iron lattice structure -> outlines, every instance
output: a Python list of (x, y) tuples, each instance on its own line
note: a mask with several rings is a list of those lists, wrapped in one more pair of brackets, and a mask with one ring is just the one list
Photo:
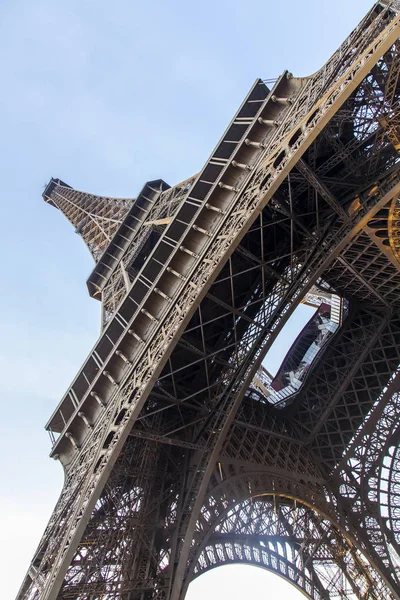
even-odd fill
[[(372, 9), (322, 69), (311, 77), (298, 79), (286, 72), (270, 88), (261, 80), (256, 81), (199, 175), (171, 188), (162, 180), (148, 182), (135, 200), (101, 198), (74, 190), (56, 178), (49, 182), (43, 197), (67, 215), (90, 249), (97, 263), (88, 281), (89, 293), (103, 303), (103, 327), (99, 340), (47, 424), (53, 443), (52, 455), (65, 469), (65, 485), (18, 596), (19, 600), (92, 599), (154, 599), (183, 600), (189, 583), (204, 571), (232, 561), (256, 564), (280, 574), (312, 599), (357, 598), (380, 600), (400, 599), (400, 251), (399, 73), (400, 61), (400, 3), (380, 1)], [(275, 378), (261, 366), (263, 358), (300, 301), (316, 306), (314, 315), (292, 347)]]

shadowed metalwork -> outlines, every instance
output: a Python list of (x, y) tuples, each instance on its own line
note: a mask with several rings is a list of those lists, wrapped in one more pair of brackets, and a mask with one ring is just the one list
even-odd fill
[[(59, 208), (74, 225), (97, 261), (87, 283), (90, 295), (103, 302), (103, 328), (97, 343), (46, 425), (52, 441), (52, 456), (65, 467), (65, 484), (20, 591), (18, 600), (90, 599), (103, 598), (183, 600), (190, 582), (204, 571), (229, 562), (257, 564), (282, 576), (313, 599), (400, 599), (400, 308), (400, 161), (400, 3), (380, 1), (372, 9), (322, 69), (309, 78), (296, 78), (286, 71), (273, 85), (257, 79), (200, 173), (172, 188), (162, 180), (148, 181), (134, 201), (102, 198), (76, 191), (56, 178), (51, 180), (44, 193), (45, 200)], [(314, 308), (314, 315), (293, 344), (275, 377), (261, 363), (296, 307), (303, 302)]]

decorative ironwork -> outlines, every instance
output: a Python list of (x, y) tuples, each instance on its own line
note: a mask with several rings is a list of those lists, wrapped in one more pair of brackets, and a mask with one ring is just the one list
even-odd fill
[[(52, 456), (65, 467), (65, 484), (17, 599), (22, 600), (88, 599), (103, 598), (182, 600), (191, 580), (208, 569), (227, 562), (252, 562), (280, 574), (311, 598), (400, 599), (400, 442), (398, 421), (400, 346), (400, 279), (398, 253), (400, 162), (394, 137), (400, 96), (399, 73), (400, 3), (380, 1), (372, 9), (323, 68), (311, 77), (298, 79), (285, 72), (269, 89), (263, 80), (256, 81), (200, 174), (172, 188), (161, 180), (148, 182), (135, 200), (110, 200), (78, 192), (53, 179), (43, 195), (72, 221), (98, 261), (88, 281), (89, 293), (103, 303), (103, 330), (97, 343), (46, 426), (52, 439)], [(262, 367), (263, 358), (300, 302), (325, 303), (288, 354), (277, 377), (299, 381), (279, 403), (271, 401), (272, 378)], [(319, 353), (306, 358), (315, 345)]]
[(97, 261), (113, 238), (117, 229), (124, 218), (133, 200), (101, 197), (75, 190), (60, 180), (52, 178), (42, 194), (45, 201), (61, 210), (75, 228), (75, 232), (79, 234), (85, 242), (95, 260)]

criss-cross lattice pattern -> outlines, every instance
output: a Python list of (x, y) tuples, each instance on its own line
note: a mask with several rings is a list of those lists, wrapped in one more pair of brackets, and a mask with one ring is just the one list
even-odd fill
[[(171, 189), (161, 180), (147, 183), (135, 201), (112, 201), (82, 194), (55, 180), (46, 197), (62, 195), (63, 210), (92, 247), (98, 261), (88, 283), (90, 293), (103, 301), (104, 328), (98, 341), (46, 426), (53, 440), (52, 456), (60, 460), (67, 472), (63, 490), (19, 594), (19, 600), (91, 599), (182, 600), (191, 580), (205, 570), (227, 562), (252, 562), (282, 575), (312, 598), (399, 600), (399, 458), (397, 369), (400, 363), (399, 266), (397, 248), (400, 175), (396, 123), (400, 94), (398, 77), (400, 18), (398, 2), (378, 2), (322, 69), (310, 78), (298, 79), (285, 72), (270, 91), (262, 80), (257, 80), (199, 175)], [(264, 357), (295, 310), (311, 290), (334, 295), (346, 309), (329, 339), (319, 346), (299, 385), (282, 402), (274, 403), (265, 389), (251, 385)], [(311, 347), (319, 335), (317, 321), (303, 333)], [(290, 349), (285, 364), (294, 364), (295, 350)]]
[(134, 200), (102, 197), (75, 190), (59, 180), (53, 178), (45, 189), (43, 196), (46, 201), (59, 209), (75, 227), (75, 231), (82, 237), (93, 257), (97, 261), (113, 238), (117, 230)]

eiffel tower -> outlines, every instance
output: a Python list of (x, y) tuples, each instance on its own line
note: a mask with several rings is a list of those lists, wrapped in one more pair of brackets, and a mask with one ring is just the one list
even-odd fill
[[(326, 64), (313, 76), (298, 79), (286, 71), (273, 83), (257, 79), (200, 173), (172, 187), (161, 179), (147, 182), (136, 198), (121, 200), (80, 192), (52, 177), (43, 194), (45, 201), (65, 214), (87, 245), (96, 263), (87, 283), (90, 296), (102, 302), (102, 331), (97, 343), (46, 425), (53, 443), (51, 456), (64, 466), (65, 484), (19, 593), (18, 600), (95, 599), (183, 600), (190, 582), (209, 569), (228, 563), (252, 563), (279, 574), (311, 599), (400, 599), (400, 160), (400, 1), (379, 1)], [(302, 301), (313, 307), (313, 315), (288, 352), (275, 377), (261, 363), (287, 321)]]

